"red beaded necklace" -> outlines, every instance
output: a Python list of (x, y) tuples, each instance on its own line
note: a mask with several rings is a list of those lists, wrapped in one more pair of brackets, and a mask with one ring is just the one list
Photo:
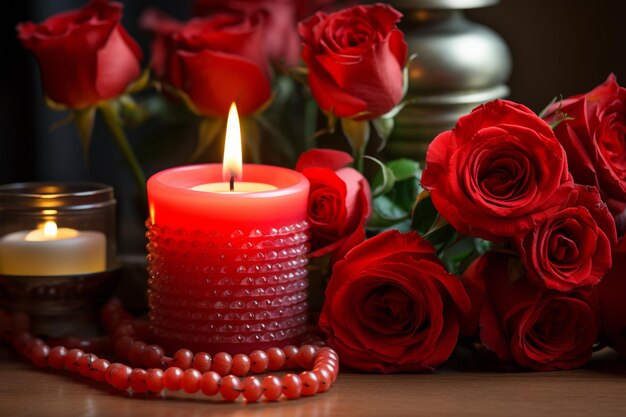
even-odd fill
[[(171, 358), (165, 355), (163, 348), (153, 344), (148, 345), (138, 338), (148, 331), (146, 322), (133, 319), (123, 308), (119, 301), (113, 300), (105, 305), (102, 311), (102, 319), (110, 335), (110, 339), (81, 340), (76, 338), (50, 339), (46, 342), (29, 333), (29, 317), (19, 313), (11, 315), (0, 310), (0, 333), (4, 339), (12, 343), (17, 351), (38, 366), (65, 369), (100, 382), (105, 382), (119, 390), (125, 391), (129, 388), (138, 393), (158, 393), (165, 389), (172, 391), (182, 390), (188, 393), (201, 392), (209, 396), (220, 394), (227, 401), (235, 401), (241, 394), (247, 402), (257, 402), (262, 396), (269, 401), (278, 400), (283, 394), (288, 400), (327, 391), (337, 378), (339, 366), (338, 356), (335, 351), (318, 342), (297, 347), (292, 345), (281, 348), (273, 347), (266, 350), (255, 350), (249, 355), (239, 354), (232, 356), (225, 352), (218, 353), (212, 357), (206, 352), (194, 353), (187, 349), (179, 349)], [(95, 351), (105, 351), (112, 345), (118, 357), (139, 367), (134, 367), (121, 363), (112, 363), (91, 353), (85, 353), (83, 349), (90, 348)], [(288, 373), (282, 376), (266, 375), (262, 379), (246, 374), (297, 368), (306, 369), (298, 374)]]

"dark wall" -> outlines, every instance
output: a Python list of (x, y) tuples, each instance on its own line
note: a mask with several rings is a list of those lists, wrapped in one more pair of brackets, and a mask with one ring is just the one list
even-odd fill
[(498, 6), (469, 11), (467, 15), (499, 32), (510, 46), (513, 57), (513, 72), (509, 83), (512, 93), (510, 98), (526, 105), (539, 112), (552, 98), (561, 94), (567, 96), (587, 91), (605, 80), (610, 72), (614, 72), (622, 84), (626, 86), (626, 2), (622, 0), (502, 0)]
[(2, 26), (0, 34), (0, 44), (2, 48), (3, 62), (0, 67), (0, 183), (12, 181), (36, 179), (38, 173), (33, 155), (34, 151), (33, 147), (35, 135), (34, 113), (35, 109), (33, 99), (35, 87), (32, 81), (31, 66), (31, 60), (15, 39), (15, 22), (25, 19), (30, 15), (30, 7), (28, 2), (16, 2), (8, 13), (3, 13), (1, 18)]

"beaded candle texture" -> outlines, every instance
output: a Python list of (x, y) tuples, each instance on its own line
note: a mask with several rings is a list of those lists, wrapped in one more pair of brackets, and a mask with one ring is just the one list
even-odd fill
[(238, 193), (236, 183), (234, 192), (207, 192), (192, 188), (207, 183), (218, 183), (223, 180), (222, 164), (210, 164), (174, 168), (155, 174), (148, 182), (150, 217), (147, 223), (148, 239), (150, 324), (155, 336), (167, 350), (175, 350), (182, 346), (211, 353), (219, 352), (242, 353), (295, 342), (306, 332), (307, 310), (307, 255), (309, 250), (306, 217), (309, 182), (300, 173), (284, 168), (252, 164), (242, 166), (246, 181), (270, 185), (270, 190)]

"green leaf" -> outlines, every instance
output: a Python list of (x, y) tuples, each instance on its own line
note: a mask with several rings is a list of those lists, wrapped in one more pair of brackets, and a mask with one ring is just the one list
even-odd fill
[[(552, 130), (553, 130), (560, 124), (565, 121), (575, 120), (562, 110), (563, 101), (563, 97), (561, 95), (559, 98), (559, 104), (557, 109), (552, 112), (551, 117), (551, 122), (546, 121), (549, 125)], [(539, 117), (543, 119), (545, 117), (548, 110), (557, 100), (557, 96), (539, 113)]]
[(132, 112), (137, 109), (138, 105), (131, 95), (126, 94), (120, 96), (116, 99), (111, 102), (116, 102), (116, 106), (123, 112)]
[(386, 195), (382, 195), (373, 199), (372, 204), (374, 211), (380, 215), (384, 219), (388, 221), (396, 222), (403, 221), (409, 217), (409, 213), (397, 205), (390, 199)]
[(381, 139), (381, 144), (378, 149), (379, 152), (383, 150), (393, 129), (394, 125), (394, 118), (381, 118), (375, 119), (371, 121), (371, 122), (378, 135)]
[(162, 84), (162, 88), (166, 91), (181, 99), (186, 105), (191, 112), (199, 116), (204, 116), (200, 111), (195, 105), (189, 96), (183, 91), (167, 84)]
[(556, 120), (549, 124), (550, 128), (553, 130), (560, 124), (565, 121), (569, 121), (574, 120), (576, 119), (567, 115), (569, 114), (565, 113), (562, 113), (562, 112), (558, 114), (560, 117)]
[(385, 218), (375, 210), (373, 211), (367, 225), (366, 226), (366, 230), (373, 232), (375, 234), (381, 233), (381, 232), (390, 228), (397, 224), (401, 220), (393, 219), (387, 219)]
[(341, 118), (341, 124), (343, 132), (351, 146), (353, 154), (355, 167), (359, 172), (363, 172), (363, 158), (370, 135), (370, 125), (368, 121), (362, 121), (346, 118)]
[(68, 110), (68, 107), (62, 104), (56, 102), (51, 99), (47, 96), (45, 96), (45, 102), (47, 106), (48, 107), (53, 110), (58, 111), (63, 111)]
[(88, 107), (90, 108), (75, 110), (73, 113), (73, 119), (79, 135), (83, 149), (83, 155), (86, 161), (88, 158), (88, 154), (95, 121), (96, 107)]
[(559, 97), (555, 96), (542, 110), (538, 115), (538, 117), (542, 118), (546, 115), (548, 110), (557, 100), (562, 101), (562, 96)]
[(289, 68), (289, 74), (294, 74), (300, 76), (307, 76), (309, 72), (309, 69), (306, 67), (293, 67)]
[(457, 232), (443, 217), (439, 215), (433, 204), (428, 191), (422, 191), (417, 198), (417, 201), (413, 210), (413, 216), (411, 228), (416, 231), (427, 240), (433, 244), (438, 252), (442, 252), (457, 240)]
[(411, 220), (407, 219), (399, 223), (397, 223), (381, 231), (382, 232), (389, 230), (397, 230), (401, 232), (402, 233), (406, 233), (410, 231), (411, 231)]
[(460, 240), (448, 249), (445, 255), (447, 258), (454, 262), (459, 263), (474, 253), (475, 249), (473, 245), (472, 238), (465, 238)]
[(421, 190), (417, 179), (406, 179), (408, 180), (396, 181), (392, 190), (388, 195), (392, 198), (395, 203), (400, 206), (409, 213), (411, 213), (414, 207), (417, 196)]
[(396, 180), (393, 172), (384, 164), (379, 160), (373, 157), (365, 155), (364, 158), (372, 161), (378, 165), (380, 169), (379, 173), (377, 174), (372, 182), (372, 196), (375, 197), (379, 195), (384, 194), (392, 190)]
[(450, 225), (446, 223), (446, 224), (436, 228), (432, 231), (424, 236), (423, 236), (425, 240), (431, 242), (437, 251), (439, 256), (449, 247), (454, 244), (457, 240), (458, 235), (455, 229)]
[(275, 92), (272, 107), (277, 107), (275, 108), (282, 109), (286, 105), (289, 99), (293, 95), (295, 88), (295, 84), (293, 79), (285, 76), (281, 76), (276, 78), (274, 89)]
[(327, 113), (328, 112), (324, 112), (327, 118), (327, 130), (330, 134), (334, 133), (336, 129), (337, 119), (335, 115), (331, 112)]
[(397, 230), (403, 233), (407, 233), (407, 232), (411, 231), (411, 219), (407, 219), (400, 222), (387, 222), (383, 221), (375, 225), (368, 225), (366, 230), (374, 234), (379, 234), (389, 230)]
[(493, 243), (489, 241), (477, 238), (466, 237), (457, 240), (451, 245), (443, 249), (440, 256), (450, 272), (457, 275), (461, 275), (473, 261), (488, 251), (493, 247)]
[(408, 58), (407, 62), (404, 67), (403, 70), (403, 98), (408, 93), (410, 76), (410, 68), (413, 62), (417, 57), (419, 55), (416, 53), (412, 53)]
[(399, 112), (403, 110), (404, 108), (405, 107), (413, 102), (413, 100), (409, 100), (405, 99), (393, 108), (387, 113), (381, 116), (381, 118), (388, 119), (392, 119), (396, 117)]
[(489, 251), (494, 247), (494, 243), (490, 241), (478, 238), (473, 238), (475, 250), (478, 255), (481, 255)]
[(433, 204), (428, 191), (422, 191), (418, 197), (412, 215), (412, 228), (418, 232), (423, 237), (434, 245), (438, 252), (445, 250), (448, 246), (456, 241), (457, 237), (457, 231), (438, 213)]
[(413, 160), (403, 158), (403, 159), (392, 160), (386, 164), (388, 168), (392, 171), (397, 181), (400, 181), (418, 177), (421, 168), (419, 163)]
[(150, 113), (146, 107), (136, 102), (132, 96), (126, 94), (119, 97), (115, 100), (118, 104), (120, 115), (125, 123), (123, 124), (133, 127), (137, 127), (140, 125), (150, 117)]
[(370, 126), (368, 121), (359, 121), (347, 118), (340, 118), (342, 129), (352, 148), (354, 153), (360, 152), (364, 151), (370, 136)]
[(215, 141), (220, 138), (225, 129), (226, 121), (220, 118), (212, 118), (214, 119), (205, 118), (200, 122), (198, 130), (198, 139), (196, 147), (191, 157), (191, 161), (198, 161), (202, 156)]
[(290, 77), (297, 81), (306, 86), (308, 86), (307, 79), (309, 71), (307, 67), (293, 67), (288, 69), (288, 73)]
[(475, 251), (474, 243), (472, 238), (465, 238), (457, 241), (443, 251), (440, 255), (449, 272), (460, 275), (467, 266), (477, 255)]
[(161, 94), (156, 95), (151, 95), (145, 98), (140, 105), (141, 107), (145, 108), (146, 112), (151, 116), (167, 125), (184, 124), (190, 123), (194, 116), (187, 109), (186, 107), (177, 103)]
[(126, 90), (126, 94), (131, 94), (139, 92), (146, 88), (149, 84), (150, 80), (150, 69), (145, 69), (142, 73), (139, 78), (132, 82)]
[(435, 219), (430, 228), (426, 233), (424, 236), (425, 238), (436, 233), (438, 231), (443, 228), (449, 224), (446, 219), (442, 216), (438, 214)]
[(428, 232), (436, 221), (438, 216), (438, 213), (433, 204), (428, 191), (422, 191), (418, 197), (412, 215), (412, 228), (423, 236)]

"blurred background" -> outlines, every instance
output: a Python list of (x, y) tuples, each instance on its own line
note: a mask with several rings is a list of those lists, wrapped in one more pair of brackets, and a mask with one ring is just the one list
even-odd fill
[[(53, 124), (63, 118), (64, 114), (50, 110), (45, 106), (40, 87), (38, 70), (35, 60), (17, 41), (15, 27), (18, 22), (29, 20), (38, 22), (55, 13), (83, 5), (83, 0), (23, 0), (6, 7), (2, 14), (2, 46), (0, 113), (0, 182), (90, 180), (114, 185), (120, 206), (121, 251), (135, 250), (143, 246), (142, 213), (130, 172), (106, 130), (97, 122), (88, 162), (84, 160), (79, 139), (73, 126), (69, 125), (50, 131)], [(626, 84), (626, 4), (624, 0), (502, 0), (499, 5), (466, 11), (468, 17), (497, 31), (508, 43), (513, 59), (513, 70), (508, 84), (511, 90), (509, 98), (539, 111), (556, 95), (566, 96), (585, 92), (604, 81), (610, 72), (614, 72), (621, 83)], [(151, 120), (149, 124), (129, 133), (139, 158), (148, 175), (167, 167), (186, 163), (195, 146), (195, 127), (182, 127)], [(155, 7), (181, 19), (188, 19), (193, 1), (143, 0), (126, 0), (123, 24), (142, 47), (145, 55), (149, 57), (149, 35), (138, 28), (137, 21), (142, 11), (148, 7)], [(124, 239), (125, 234), (136, 238)]]

